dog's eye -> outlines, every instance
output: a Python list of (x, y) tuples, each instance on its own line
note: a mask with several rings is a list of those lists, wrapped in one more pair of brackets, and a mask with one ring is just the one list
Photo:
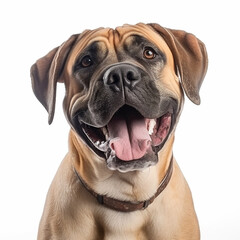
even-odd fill
[(80, 63), (81, 66), (85, 68), (90, 66), (94, 63), (93, 62), (90, 56), (86, 55), (88, 56), (83, 57)]
[(145, 48), (143, 54), (144, 58), (149, 59), (154, 59), (156, 57), (156, 53), (154, 49), (150, 47), (146, 47), (148, 48)]

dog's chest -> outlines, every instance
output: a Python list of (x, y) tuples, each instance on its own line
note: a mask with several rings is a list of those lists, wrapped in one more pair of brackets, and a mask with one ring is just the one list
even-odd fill
[(152, 216), (156, 214), (152, 213), (150, 217), (149, 211), (138, 211), (131, 213), (122, 213), (104, 209), (104, 211), (99, 210), (98, 214), (87, 219), (86, 218), (83, 224), (82, 219), (79, 224), (81, 227), (74, 230), (75, 233), (73, 237), (78, 237), (75, 239), (90, 239), (97, 240), (101, 239), (106, 240), (120, 240), (124, 239), (133, 240), (150, 240), (168, 239), (161, 235), (165, 232), (160, 230), (164, 228), (161, 223), (160, 218), (154, 216), (152, 219)]

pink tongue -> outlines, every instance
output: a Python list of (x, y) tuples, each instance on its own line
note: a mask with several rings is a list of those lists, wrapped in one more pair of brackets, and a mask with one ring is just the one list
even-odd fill
[(115, 152), (116, 156), (120, 159), (124, 161), (128, 161), (140, 158), (144, 156), (151, 145), (151, 139), (148, 132), (146, 127), (145, 120), (137, 111), (131, 110), (131, 111), (119, 113), (115, 114), (112, 119), (107, 126), (108, 128), (110, 139), (110, 146)]

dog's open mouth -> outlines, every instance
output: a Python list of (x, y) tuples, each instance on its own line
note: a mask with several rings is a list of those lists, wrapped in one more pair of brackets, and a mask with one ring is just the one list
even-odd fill
[(149, 119), (144, 117), (135, 109), (126, 105), (125, 105), (116, 112), (106, 126), (99, 128), (92, 127), (82, 122), (80, 118), (78, 121), (81, 124), (81, 128), (84, 134), (94, 147), (105, 154), (108, 162), (115, 158), (123, 164), (127, 165), (127, 162), (143, 159), (145, 155), (151, 154), (160, 150), (166, 141), (171, 130), (172, 122), (172, 113), (168, 112), (156, 119)]

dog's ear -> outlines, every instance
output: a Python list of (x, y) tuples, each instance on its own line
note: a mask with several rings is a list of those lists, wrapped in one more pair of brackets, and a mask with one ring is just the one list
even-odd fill
[(166, 42), (170, 49), (173, 55), (175, 63), (175, 68), (176, 74), (180, 74), (182, 86), (186, 94), (192, 102), (199, 105), (200, 103), (200, 98), (199, 93), (201, 85), (206, 73), (208, 64), (208, 59), (206, 49), (204, 44), (192, 34), (186, 32), (181, 30), (175, 30), (164, 28), (157, 24), (149, 24), (155, 31), (161, 35)]
[(60, 83), (60, 78), (65, 62), (67, 58), (68, 54), (79, 35), (75, 34), (77, 35), (72, 35), (69, 39), (60, 46), (56, 48), (51, 51), (45, 56), (36, 61), (36, 63), (32, 66), (30, 71), (31, 73), (32, 86), (34, 93), (37, 98), (42, 104), (48, 112), (49, 116), (48, 117), (48, 121), (51, 125), (54, 115), (55, 107), (56, 91), (56, 87), (58, 80)]

